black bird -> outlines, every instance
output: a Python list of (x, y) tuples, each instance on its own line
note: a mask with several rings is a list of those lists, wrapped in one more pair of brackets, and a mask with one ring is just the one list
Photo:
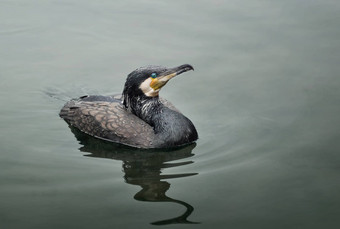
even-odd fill
[(191, 65), (186, 64), (172, 68), (168, 68), (160, 66), (148, 66), (139, 68), (128, 75), (122, 95), (110, 96), (84, 96), (67, 102), (61, 110), (60, 115), (67, 123), (85, 133), (97, 138), (139, 148), (168, 148), (180, 146), (196, 141), (199, 138), (197, 132), (192, 122), (175, 108), (171, 103), (166, 100), (159, 97), (159, 91), (170, 79), (180, 74), (193, 69)]

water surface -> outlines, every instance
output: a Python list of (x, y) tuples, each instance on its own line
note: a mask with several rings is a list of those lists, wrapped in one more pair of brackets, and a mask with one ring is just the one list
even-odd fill
[[(134, 1), (34, 1), (6, 0), (0, 2), (0, 129), (0, 228), (146, 228), (170, 224), (175, 227), (220, 228), (335, 228), (339, 225), (340, 203), (339, 167), (340, 61), (339, 3), (335, 1)], [(126, 75), (138, 67), (150, 64), (176, 66), (185, 63), (192, 64), (196, 69), (174, 79), (162, 89), (161, 95), (171, 101), (195, 123), (200, 138), (196, 144), (172, 151), (143, 151), (106, 143), (79, 134), (58, 117), (59, 110), (67, 100), (86, 94), (110, 94), (122, 92)]]

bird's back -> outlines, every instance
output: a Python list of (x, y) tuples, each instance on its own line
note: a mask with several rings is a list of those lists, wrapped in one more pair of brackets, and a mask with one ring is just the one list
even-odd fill
[[(84, 96), (67, 102), (61, 110), (59, 115), (70, 125), (91, 136), (105, 140), (140, 148), (157, 148), (157, 138), (152, 127), (144, 121), (126, 109), (122, 104), (120, 96)], [(162, 99), (161, 100), (163, 104), (173, 110), (177, 110), (171, 103), (166, 100)]]

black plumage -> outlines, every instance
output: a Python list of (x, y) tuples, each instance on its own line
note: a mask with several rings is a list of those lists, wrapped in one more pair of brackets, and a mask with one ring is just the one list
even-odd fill
[(85, 133), (98, 138), (139, 148), (166, 148), (180, 146), (193, 142), (198, 139), (198, 134), (192, 122), (175, 108), (171, 103), (166, 100), (159, 97), (159, 90), (173, 77), (189, 70), (194, 70), (192, 66), (186, 64), (173, 68), (167, 68), (159, 66), (148, 66), (137, 69), (128, 75), (122, 95), (110, 96), (84, 96), (70, 101), (60, 110), (60, 115), (67, 123)]

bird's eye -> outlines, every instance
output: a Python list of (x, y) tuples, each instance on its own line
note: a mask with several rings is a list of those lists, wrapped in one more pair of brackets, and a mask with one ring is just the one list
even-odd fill
[(152, 73), (151, 76), (152, 78), (156, 78), (157, 76), (157, 74), (156, 73)]

